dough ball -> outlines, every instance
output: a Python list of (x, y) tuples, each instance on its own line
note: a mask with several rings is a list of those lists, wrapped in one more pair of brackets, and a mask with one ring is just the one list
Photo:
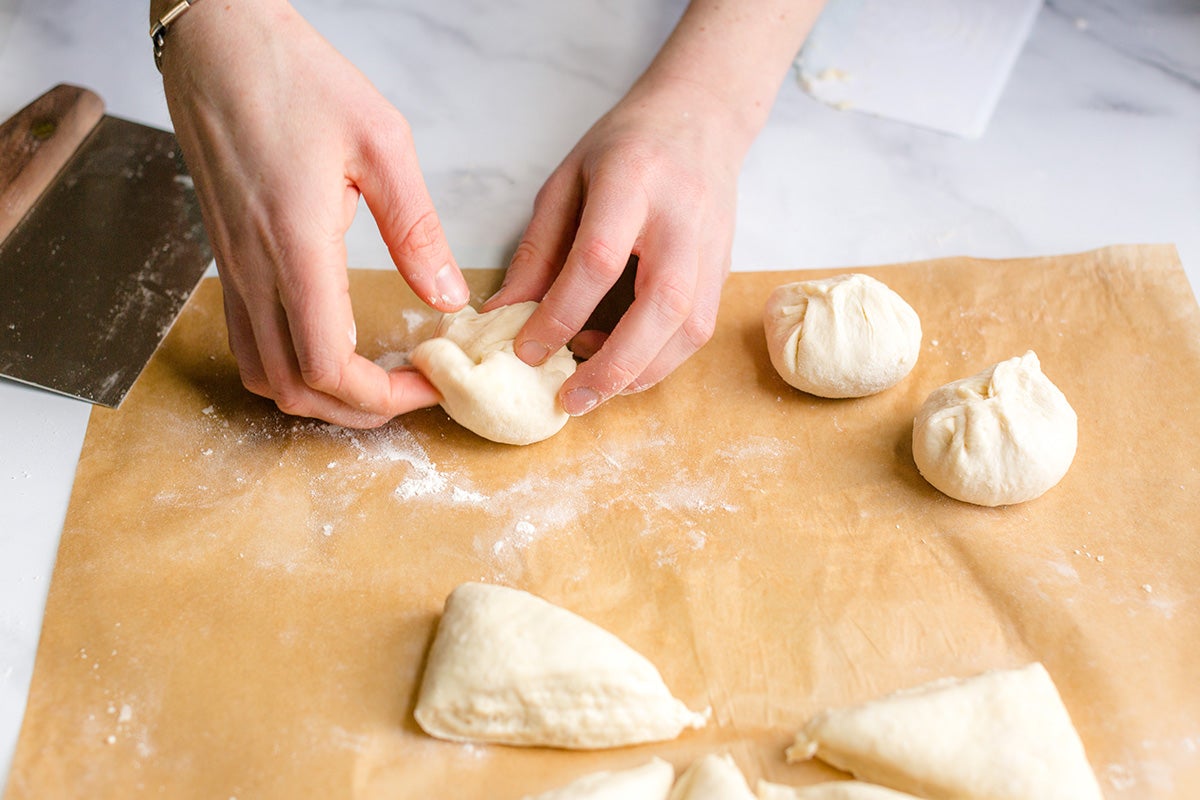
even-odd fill
[(514, 337), (539, 304), (531, 301), (506, 306), (481, 314), (469, 307), (442, 318), (433, 338), (418, 345), (411, 354), (412, 362), (442, 395), (441, 405), (453, 420), (477, 434), (495, 442), (523, 445), (543, 440), (560, 431), (569, 418), (559, 403), (557, 395), (561, 386), (575, 371), (576, 363), (565, 346), (538, 367), (531, 367), (516, 357), (513, 347)]
[(1042, 373), (1037, 355), (1033, 351), (999, 363), (972, 377), (950, 383), (934, 391), (923, 404), (914, 422), (913, 455), (920, 473), (936, 488), (955, 499), (986, 506), (1008, 505), (1034, 499), (1056, 485), (1066, 473), (1074, 457), (1077, 444), (1077, 416), (1061, 391)]
[(764, 313), (764, 325), (771, 361), (782, 378), (793, 387), (818, 396), (832, 398), (859, 397), (877, 393), (898, 384), (911, 370), (918, 358), (922, 336), (919, 317), (907, 302), (882, 282), (863, 274), (848, 274), (826, 279), (779, 285), (769, 296)]

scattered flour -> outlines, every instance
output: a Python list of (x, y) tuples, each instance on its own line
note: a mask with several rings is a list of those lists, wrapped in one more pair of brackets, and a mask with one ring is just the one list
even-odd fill
[(375, 364), (385, 370), (390, 371), (397, 368), (410, 365), (409, 354), (407, 351), (388, 351), (373, 360)]
[[(355, 517), (357, 501), (365, 491), (390, 491), (395, 502), (471, 510), (475, 555), (489, 566), (492, 579), (520, 579), (532, 546), (566, 534), (593, 512), (618, 510), (629, 523), (625, 535), (645, 538), (664, 566), (678, 556), (705, 548), (709, 534), (700, 529), (703, 516), (735, 514), (739, 509), (729, 492), (745, 483), (745, 478), (771, 469), (774, 462), (791, 456), (795, 443), (766, 436), (724, 445), (705, 466), (689, 464), (663, 474), (662, 465), (677, 447), (673, 434), (654, 422), (634, 437), (603, 437), (592, 446), (549, 463), (539, 463), (513, 481), (499, 482), (482, 466), (447, 455), (445, 464), (434, 460), (435, 444), (425, 432), (407, 427), (402, 419), (375, 430), (356, 430), (316, 421), (275, 417), (248, 422), (223, 415), (220, 406), (212, 405), (191, 413), (192, 424), (200, 423), (207, 438), (205, 470), (197, 475), (206, 486), (176, 487), (153, 498), (156, 504), (195, 504), (201, 502), (223, 503), (270, 483), (276, 461), (280, 469), (298, 468), (309, 492), (308, 537), (239, 553), (264, 567), (289, 570), (307, 568), (309, 548)], [(241, 448), (253, 448), (269, 456), (259, 472), (240, 467), (241, 459), (224, 463)], [(307, 438), (324, 454), (317, 464), (309, 464)], [(413, 317), (413, 325), (432, 321)]]
[(451, 491), (451, 499), (454, 503), (471, 504), (483, 503), (487, 500), (486, 496), (478, 492), (466, 490), (459, 486), (454, 486)]
[(449, 485), (446, 477), (437, 471), (436, 465), (432, 461), (412, 459), (407, 461), (413, 468), (413, 475), (402, 482), (394, 491), (395, 496), (402, 500), (409, 500), (414, 498), (435, 495), (443, 491)]
[(704, 530), (692, 529), (670, 539), (666, 545), (656, 551), (655, 558), (655, 566), (660, 568), (677, 566), (678, 556), (702, 550), (706, 544), (708, 535)]
[(406, 308), (401, 311), (408, 333), (414, 333), (422, 327), (435, 321), (440, 315), (430, 312), (416, 309)]
[(1113, 763), (1108, 765), (1104, 773), (1106, 780), (1112, 787), (1118, 791), (1124, 791), (1135, 785), (1136, 780), (1127, 767), (1120, 764)]

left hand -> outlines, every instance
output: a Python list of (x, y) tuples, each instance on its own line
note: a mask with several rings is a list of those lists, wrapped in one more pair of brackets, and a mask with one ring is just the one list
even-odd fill
[[(484, 305), (485, 310), (526, 300), (543, 301), (515, 339), (516, 354), (534, 366), (571, 341), (577, 354), (589, 358), (563, 386), (559, 396), (566, 412), (581, 415), (613, 396), (645, 390), (663, 379), (713, 336), (722, 285), (729, 272), (739, 168), (750, 140), (706, 87), (681, 77), (644, 81), (593, 126), (550, 177), (536, 198), (533, 215), (511, 262), (502, 288)], [(581, 331), (592, 312), (623, 272), (631, 255), (638, 256), (633, 302), (611, 332)]]

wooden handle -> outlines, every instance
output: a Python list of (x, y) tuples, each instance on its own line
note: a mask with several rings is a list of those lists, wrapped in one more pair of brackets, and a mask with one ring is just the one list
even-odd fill
[(18, 112), (0, 127), (0, 244), (6, 238), (33, 206), (71, 156), (103, 116), (104, 104), (100, 97), (87, 89), (60, 83)]

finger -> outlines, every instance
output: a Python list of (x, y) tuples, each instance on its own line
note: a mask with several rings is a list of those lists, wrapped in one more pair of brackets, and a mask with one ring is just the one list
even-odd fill
[(469, 300), (469, 289), (454, 259), (420, 170), (408, 125), (398, 116), (388, 116), (387, 124), (371, 129), (360, 144), (362, 162), (348, 166), (349, 176), (361, 190), (396, 266), (414, 292), (432, 307), (447, 312), (461, 309)]
[(600, 301), (621, 275), (642, 229), (648, 210), (644, 193), (631, 191), (623, 184), (597, 182), (587, 194), (578, 228), (562, 270), (533, 314), (516, 337), (514, 349), (519, 358), (532, 365), (540, 364), (579, 332)]
[(578, 223), (582, 188), (574, 175), (560, 168), (537, 194), (531, 219), (513, 255), (499, 290), (483, 304), (481, 310), (485, 312), (503, 306), (530, 300), (541, 301), (564, 264)]
[(676, 222), (669, 225), (660, 225), (648, 231), (635, 284), (635, 299), (598, 352), (581, 366), (562, 387), (560, 396), (564, 410), (573, 415), (582, 414), (634, 383), (659, 354), (693, 312), (697, 287), (698, 257), (696, 225), (690, 221)]
[(730, 271), (732, 239), (732, 232), (724, 225), (710, 223), (703, 226), (704, 230), (717, 232), (708, 237), (709, 243), (700, 252), (701, 266), (693, 311), (660, 353), (634, 382), (621, 393), (632, 394), (651, 388), (672, 372), (711, 339), (715, 330), (723, 286)]
[(256, 300), (263, 304), (263, 310), (250, 316), (254, 338), (269, 390), (261, 394), (275, 401), (282, 412), (292, 415), (317, 418), (348, 427), (374, 427), (386, 420), (377, 415), (371, 415), (352, 409), (334, 398), (322, 395), (304, 384), (299, 371), (299, 364), (292, 347), (285, 314), (277, 296), (272, 295), (269, 299), (261, 297)]
[(702, 276), (698, 286), (694, 307), (691, 314), (678, 329), (659, 354), (633, 382), (623, 390), (620, 394), (634, 394), (653, 387), (681, 365), (711, 339), (715, 330), (724, 278), (728, 273), (728, 267), (720, 267), (708, 271)]
[[(383, 420), (437, 401), (436, 393), (415, 390), (426, 386), (407, 377), (391, 374), (355, 352), (356, 334), (349, 292), (344, 246), (332, 246), (307, 254), (295, 253), (307, 266), (303, 281), (286, 282), (280, 285), (279, 301), (286, 316), (281, 326), (277, 316), (274, 325), (264, 326), (267, 339), (260, 338), (260, 351), (276, 392), (275, 400), (286, 413), (325, 417), (332, 412), (341, 418)], [(270, 366), (264, 353), (268, 345), (272, 352)]]
[(350, 404), (341, 399), (321, 392), (307, 385), (301, 376), (299, 360), (290, 348), (286, 320), (281, 313), (267, 320), (266, 315), (255, 318), (260, 321), (255, 326), (261, 356), (271, 384), (270, 396), (282, 412), (290, 415), (317, 418), (340, 426), (354, 428), (373, 428), (384, 424), (398, 413), (435, 404), (441, 398), (424, 377), (411, 370), (398, 370), (385, 374), (392, 405), (397, 410), (380, 413)]
[(263, 397), (272, 398), (272, 390), (260, 357), (249, 314), (243, 301), (232, 281), (222, 276), (221, 283), (229, 347), (235, 358), (242, 384), (248, 391)]

